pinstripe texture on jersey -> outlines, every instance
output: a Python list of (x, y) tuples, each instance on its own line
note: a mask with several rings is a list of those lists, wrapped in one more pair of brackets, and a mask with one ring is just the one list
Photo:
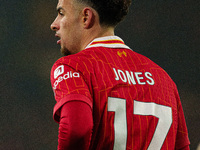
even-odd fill
[[(114, 122), (115, 112), (107, 112), (107, 103), (108, 97), (122, 98), (126, 100), (127, 128), (127, 150), (146, 150), (148, 147), (151, 141), (158, 123), (158, 117), (150, 116), (133, 115), (133, 101), (135, 100), (143, 102), (151, 102), (162, 105), (172, 107), (172, 112), (173, 122), (161, 150), (167, 150), (174, 149), (176, 137), (179, 136), (187, 137), (187, 131), (180, 101), (176, 87), (174, 83), (164, 70), (147, 58), (131, 50), (124, 44), (122, 40), (117, 37), (110, 38), (101, 38), (94, 41), (89, 44), (86, 49), (76, 54), (61, 58), (53, 65), (52, 72), (60, 65), (65, 65), (65, 72), (80, 72), (80, 78), (71, 78), (60, 82), (55, 91), (55, 96), (57, 103), (63, 99), (68, 95), (76, 94), (84, 96), (86, 100), (83, 101), (90, 103), (92, 101), (93, 116), (94, 122), (94, 126), (90, 150), (112, 150), (114, 143)], [(135, 75), (134, 78), (137, 84), (130, 84), (127, 82), (123, 82), (123, 78), (119, 80), (116, 80), (116, 75), (113, 70), (113, 67), (116, 71), (120, 71), (126, 73), (126, 71), (136, 73), (134, 72), (141, 73), (142, 79), (140, 80), (142, 84), (137, 81)], [(150, 72), (155, 83), (151, 85), (146, 82), (147, 78), (144, 76), (145, 72)], [(55, 80), (51, 76), (53, 86)], [(67, 99), (67, 101), (74, 100), (72, 99)]]

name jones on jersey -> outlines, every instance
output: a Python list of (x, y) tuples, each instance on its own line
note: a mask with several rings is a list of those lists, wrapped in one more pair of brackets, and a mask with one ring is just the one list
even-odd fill
[(114, 67), (113, 70), (115, 74), (115, 80), (118, 80), (116, 81), (120, 80), (126, 83), (128, 82), (129, 84), (136, 85), (136, 84), (145, 85), (145, 84), (154, 85), (155, 83), (152, 77), (152, 74), (149, 72), (139, 72), (125, 71), (125, 72), (119, 69), (116, 70)]

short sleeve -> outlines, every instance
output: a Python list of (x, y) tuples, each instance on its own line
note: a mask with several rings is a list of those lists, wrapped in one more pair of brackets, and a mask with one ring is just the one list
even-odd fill
[(66, 63), (64, 63), (59, 60), (53, 65), (51, 72), (51, 83), (54, 94), (55, 99), (57, 103), (55, 104), (53, 112), (53, 117), (56, 122), (59, 122), (60, 114), (60, 108), (67, 102), (72, 101), (76, 101), (76, 100), (85, 102), (86, 103), (92, 108), (92, 100), (90, 92), (87, 84), (84, 79), (84, 77), (80, 71), (76, 68), (74, 68)]

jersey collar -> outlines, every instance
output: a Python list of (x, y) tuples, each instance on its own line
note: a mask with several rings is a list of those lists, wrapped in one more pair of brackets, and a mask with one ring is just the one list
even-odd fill
[(107, 37), (102, 37), (94, 39), (89, 45), (88, 43), (88, 46), (84, 49), (95, 47), (100, 47), (115, 48), (123, 48), (130, 49), (129, 47), (124, 44), (124, 42), (120, 37), (116, 36), (105, 36)]

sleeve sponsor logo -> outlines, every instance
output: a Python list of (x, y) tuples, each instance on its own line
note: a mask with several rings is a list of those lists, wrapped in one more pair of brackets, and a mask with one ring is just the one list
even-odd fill
[(61, 76), (54, 82), (53, 89), (55, 90), (59, 83), (63, 81), (64, 80), (66, 80), (70, 78), (79, 78), (80, 76), (81, 75), (77, 72), (73, 72), (71, 71), (69, 72), (68, 72), (62, 76)]
[(62, 66), (57, 67), (54, 72), (54, 79), (55, 79), (60, 75), (64, 73), (64, 65), (60, 65)]

